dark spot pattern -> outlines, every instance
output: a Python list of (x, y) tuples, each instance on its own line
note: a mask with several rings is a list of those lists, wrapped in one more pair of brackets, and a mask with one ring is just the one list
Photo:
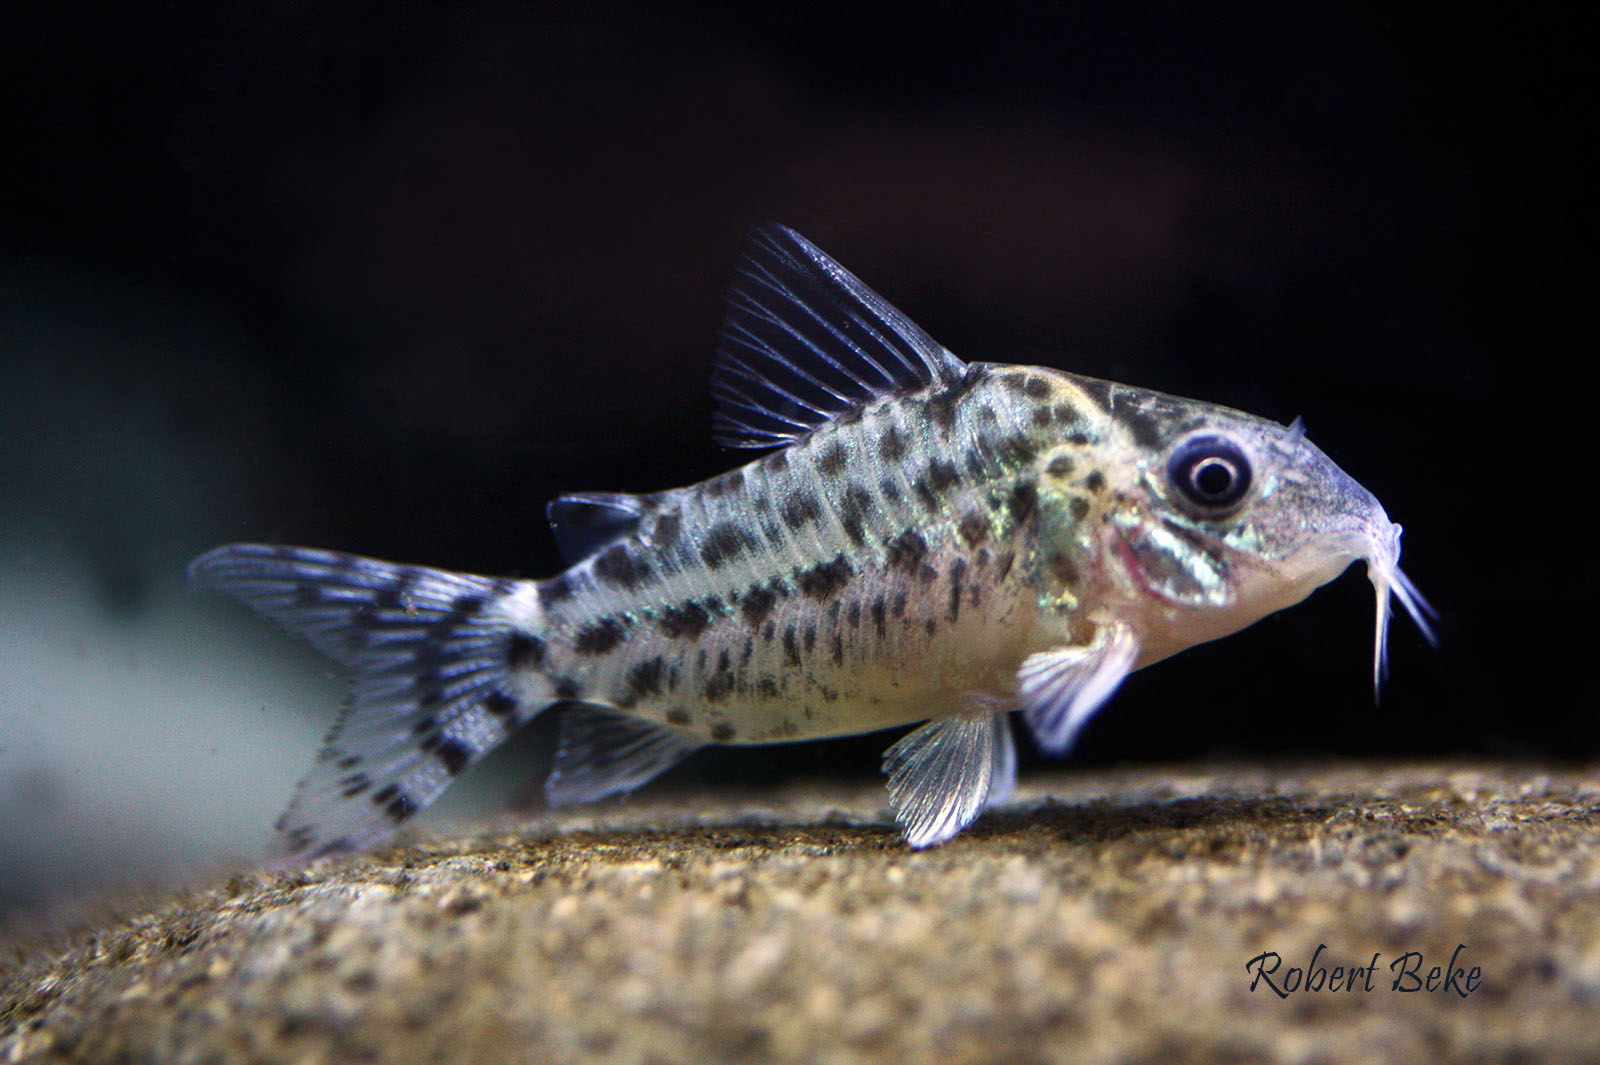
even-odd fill
[(707, 498), (716, 499), (736, 492), (744, 486), (744, 471), (736, 469), (713, 479), (705, 484), (704, 491)]
[(871, 606), (870, 611), (878, 640), (883, 641), (886, 637), (886, 615), (887, 607), (884, 595), (879, 595), (874, 600)]
[(1027, 523), (1033, 516), (1037, 509), (1037, 489), (1031, 481), (1022, 481), (1015, 485), (1006, 502), (1007, 512), (1014, 525), (1021, 526)]
[(785, 627), (783, 637), (783, 647), (785, 659), (785, 664), (791, 667), (798, 667), (801, 663), (800, 653), (795, 626), (791, 623)]
[(1071, 515), (1075, 520), (1082, 521), (1088, 514), (1090, 509), (1090, 505), (1087, 500), (1079, 496), (1075, 496), (1070, 499), (1068, 506)]
[(817, 625), (813, 622), (808, 624), (803, 633), (802, 644), (804, 652), (809, 655), (815, 649), (818, 633)]
[(1127, 428), (1137, 444), (1141, 447), (1153, 450), (1163, 446), (1164, 438), (1159, 420), (1146, 412), (1131, 408), (1127, 408), (1117, 413), (1117, 420)]
[(848, 464), (848, 452), (842, 444), (836, 441), (827, 445), (819, 454), (817, 466), (819, 473), (826, 477), (834, 477), (843, 472)]
[(746, 538), (742, 528), (730, 522), (722, 522), (714, 525), (708, 530), (700, 551), (702, 560), (708, 568), (715, 570), (738, 558), (743, 552), (746, 546)]
[(841, 525), (852, 544), (858, 547), (865, 542), (865, 522), (871, 511), (872, 503), (871, 495), (859, 485), (851, 484), (844, 492), (838, 508)]
[(835, 632), (832, 638), (831, 644), (832, 650), (832, 660), (835, 666), (842, 666), (844, 663), (844, 650), (842, 634)]
[(907, 445), (904, 437), (896, 426), (891, 425), (884, 433), (879, 440), (879, 452), (884, 461), (891, 463), (897, 463), (906, 455)]
[(670, 638), (677, 639), (681, 638), (696, 639), (710, 626), (711, 620), (709, 613), (701, 603), (695, 600), (689, 600), (679, 605), (667, 607), (662, 610), (657, 622), (660, 631)]
[(763, 676), (758, 679), (755, 686), (758, 694), (765, 698), (777, 698), (780, 694), (780, 688), (775, 679), (769, 676)]
[(623, 624), (614, 617), (604, 617), (579, 629), (574, 640), (574, 651), (580, 656), (597, 656), (606, 654), (622, 643), (626, 634)]
[(744, 594), (739, 607), (746, 624), (753, 628), (760, 625), (773, 610), (776, 600), (774, 592), (760, 585), (752, 585)]
[(432, 753), (441, 763), (449, 775), (453, 777), (458, 775), (467, 767), (471, 760), (471, 751), (460, 739), (452, 737), (444, 737), (432, 748)]
[(950, 585), (949, 600), (947, 610), (947, 620), (951, 623), (957, 622), (960, 614), (962, 594), (963, 589), (962, 584), (966, 573), (967, 563), (964, 558), (958, 557), (952, 561), (949, 575)]
[(728, 742), (734, 739), (736, 735), (736, 731), (730, 723), (724, 722), (719, 722), (713, 726), (711, 733), (714, 740), (718, 742)]
[(1077, 587), (1080, 579), (1078, 568), (1067, 553), (1055, 552), (1049, 558), (1050, 571), (1057, 582), (1068, 587)]
[(497, 718), (504, 718), (512, 716), (516, 709), (516, 701), (506, 693), (495, 689), (483, 698), (482, 705), (487, 713)]
[(969, 549), (975, 549), (986, 541), (990, 533), (989, 521), (981, 514), (975, 511), (967, 511), (961, 518), (958, 524), (958, 532), (962, 539)]
[(1104, 476), (1100, 471), (1096, 470), (1088, 474), (1085, 478), (1083, 484), (1085, 489), (1093, 494), (1098, 494), (1104, 491), (1105, 485), (1105, 480)]
[(928, 554), (929, 548), (924, 538), (914, 529), (908, 529), (889, 542), (886, 563), (892, 569), (912, 573), (918, 569)]
[(791, 530), (796, 530), (807, 524), (816, 522), (821, 516), (821, 503), (814, 494), (802, 490), (791, 494), (782, 504), (779, 514), (785, 525)]
[(691, 716), (687, 709), (680, 707), (673, 707), (667, 711), (666, 720), (673, 725), (685, 726), (691, 723)]
[(953, 465), (941, 460), (934, 460), (929, 466), (927, 476), (929, 486), (934, 492), (942, 495), (961, 483), (960, 474)]
[(508, 638), (506, 653), (506, 661), (509, 671), (516, 672), (538, 668), (544, 664), (547, 649), (545, 641), (539, 637), (520, 631), (513, 631)]
[(708, 702), (718, 702), (724, 699), (734, 691), (736, 680), (732, 672), (720, 671), (713, 674), (708, 680), (703, 690), (703, 697)]
[(853, 571), (844, 554), (840, 553), (833, 560), (796, 573), (797, 584), (802, 594), (811, 599), (826, 601), (834, 596), (848, 584)]
[(1075, 468), (1074, 460), (1070, 457), (1065, 455), (1061, 455), (1052, 459), (1045, 469), (1051, 477), (1066, 478), (1071, 476)]
[(662, 681), (666, 665), (660, 655), (635, 664), (630, 670), (626, 680), (630, 696), (636, 701), (660, 694)]
[(341, 792), (341, 797), (348, 799), (356, 797), (369, 788), (372, 783), (365, 773), (357, 773), (345, 778)]
[(582, 694), (582, 688), (574, 678), (566, 676), (557, 676), (551, 678), (553, 693), (560, 700), (578, 700)]

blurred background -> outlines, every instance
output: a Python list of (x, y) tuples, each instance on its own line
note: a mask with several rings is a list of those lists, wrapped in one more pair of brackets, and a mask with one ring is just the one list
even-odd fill
[[(1136, 675), (1088, 731), (1069, 768), (1165, 760), (1468, 755), (1481, 759), (1590, 760), (1600, 751), (1591, 651), (1596, 579), (1583, 372), (1595, 355), (1594, 81), (1575, 21), (1525, 5), (1488, 15), (1347, 2), (1192, 4), (358, 4), (45, 5), (7, 13), (0, 48), (6, 169), (0, 180), (0, 912), (252, 859), (339, 708), (344, 684), (334, 667), (230, 603), (184, 591), (185, 560), (229, 539), (297, 542), (476, 572), (541, 577), (558, 568), (542, 507), (563, 490), (653, 490), (696, 481), (746, 459), (711, 445), (706, 382), (722, 289), (746, 228), (768, 218), (798, 227), (965, 359), (1048, 365), (1236, 406), (1281, 421), (1303, 415), (1311, 436), (1407, 526), (1406, 568), (1443, 613), (1437, 654), (1399, 619), (1382, 706), (1369, 693), (1370, 587), (1355, 574), (1249, 631)], [(887, 737), (700, 755), (671, 778), (689, 789), (811, 776), (871, 779)], [(511, 743), (421, 822), (426, 829), (529, 795), (537, 736)]]

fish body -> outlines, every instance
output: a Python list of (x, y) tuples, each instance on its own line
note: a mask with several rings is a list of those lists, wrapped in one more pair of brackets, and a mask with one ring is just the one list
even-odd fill
[(1305, 439), (1304, 432), (1225, 408), (1043, 368), (962, 362), (797, 233), (772, 225), (753, 233), (731, 293), (713, 378), (717, 438), (727, 446), (776, 448), (755, 461), (694, 486), (645, 495), (574, 495), (551, 503), (551, 521), (571, 568), (542, 582), (484, 578), (281, 545), (228, 545), (195, 560), (192, 579), (231, 593), (353, 668), (356, 697), (280, 822), (279, 857), (309, 858), (371, 846), (434, 799), (453, 778), (544, 708), (568, 703), (547, 792), (553, 803), (588, 801), (637, 787), (705, 744), (757, 744), (861, 733), (925, 720), (885, 757), (894, 815), (913, 846), (943, 842), (1012, 790), (1016, 770), (1009, 715), (1019, 712), (1043, 749), (1061, 753), (1128, 672), (1287, 607), (1362, 558), (1378, 593), (1375, 669), (1380, 672), (1391, 591), (1426, 631), (1426, 605), (1398, 569), (1398, 532), (1376, 500)]

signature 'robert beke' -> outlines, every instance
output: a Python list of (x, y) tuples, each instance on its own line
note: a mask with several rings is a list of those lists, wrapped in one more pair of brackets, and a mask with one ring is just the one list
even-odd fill
[(215, 549), (191, 564), (193, 582), (233, 595), (354, 670), (354, 698), (278, 825), (281, 860), (369, 848), (436, 798), (451, 780), (542, 710), (566, 703), (547, 794), (554, 803), (588, 801), (636, 788), (705, 744), (762, 744), (866, 732), (923, 720), (884, 757), (893, 814), (912, 847), (942, 843), (1012, 791), (1016, 766), (1010, 719), (1016, 710), (1044, 751), (1061, 754), (1129, 672), (1290, 606), (1361, 558), (1376, 591), (1375, 680), (1381, 676), (1391, 592), (1427, 633), (1426, 604), (1398, 568), (1400, 526), (1300, 431), (1221, 407), (1042, 368), (963, 362), (797, 233), (774, 224), (752, 233), (732, 286), (712, 377), (716, 437), (724, 446), (769, 449), (762, 458), (698, 485), (645, 495), (583, 494), (553, 501), (549, 517), (571, 568), (544, 581), (486, 578), (297, 547), (239, 544)]

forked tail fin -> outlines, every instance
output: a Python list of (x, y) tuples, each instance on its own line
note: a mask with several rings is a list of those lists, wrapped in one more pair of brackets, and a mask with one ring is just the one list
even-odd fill
[(238, 544), (217, 548), (190, 563), (190, 583), (229, 594), (353, 669), (354, 695), (277, 825), (280, 833), (269, 856), (283, 864), (365, 849), (382, 841), (400, 824), (433, 801), (457, 775), (492, 749), (545, 704), (523, 704), (511, 690), (509, 669), (539, 641), (514, 624), (504, 609), (518, 582), (393, 564), (335, 552), (274, 545)]

